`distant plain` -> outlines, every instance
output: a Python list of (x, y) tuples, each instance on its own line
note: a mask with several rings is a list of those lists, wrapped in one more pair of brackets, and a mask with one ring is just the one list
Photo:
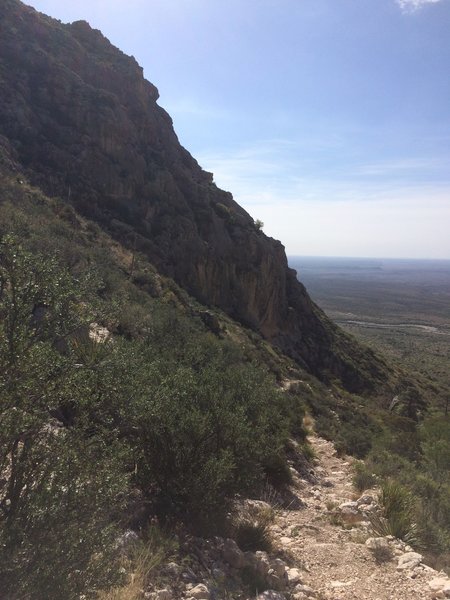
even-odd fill
[(450, 260), (371, 259), (307, 257), (292, 256), (288, 258), (290, 266), (296, 270), (298, 278), (306, 287), (314, 301), (338, 324), (357, 338), (384, 354), (385, 358), (394, 360), (409, 368), (417, 371), (439, 386), (444, 394), (450, 393)]

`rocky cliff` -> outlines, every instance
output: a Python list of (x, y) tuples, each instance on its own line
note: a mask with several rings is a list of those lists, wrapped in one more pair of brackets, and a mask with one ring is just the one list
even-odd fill
[(8, 161), (20, 164), (28, 177), (48, 194), (61, 196), (130, 247), (146, 254), (162, 273), (171, 277), (203, 303), (217, 306), (244, 324), (256, 329), (314, 373), (324, 378), (338, 376), (350, 390), (361, 390), (384, 378), (385, 366), (337, 329), (313, 303), (287, 263), (283, 245), (257, 229), (251, 217), (235, 202), (230, 194), (217, 188), (210, 173), (203, 171), (193, 157), (179, 144), (169, 115), (157, 104), (158, 92), (154, 85), (145, 80), (142, 69), (135, 60), (114, 47), (101, 33), (82, 21), (66, 25), (39, 13), (16, 0), (2, 0), (0, 8), (0, 134), (11, 149)]

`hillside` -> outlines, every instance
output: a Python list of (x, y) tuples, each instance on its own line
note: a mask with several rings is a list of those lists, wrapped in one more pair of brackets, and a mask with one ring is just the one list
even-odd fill
[(283, 245), (260, 232), (251, 217), (235, 202), (230, 194), (217, 188), (210, 173), (204, 172), (192, 156), (179, 144), (169, 116), (157, 103), (158, 93), (154, 85), (145, 80), (141, 69), (134, 58), (125, 55), (85, 22), (64, 25), (29, 8), (17, 0), (5, 0), (0, 8), (0, 137), (9, 162), (16, 163), (23, 175), (49, 195), (61, 197), (127, 247), (144, 254), (161, 274), (170, 277), (203, 304), (218, 307), (233, 318), (257, 331), (311, 372), (325, 380), (338, 377), (350, 391), (375, 390), (389, 378), (387, 365), (336, 327), (311, 300), (293, 270), (288, 267)]
[[(317, 307), (288, 264), (282, 243), (268, 237), (229, 193), (221, 190), (178, 141), (169, 115), (157, 104), (158, 90), (144, 78), (141, 67), (83, 21), (65, 25), (14, 0), (2, 0), (0, 7), (0, 598), (7, 600), (140, 600), (223, 600), (302, 600), (306, 597), (420, 598), (429, 593), (429, 580), (436, 575), (422, 561), (447, 568), (450, 544), (448, 459), (450, 448), (448, 421), (433, 410), (431, 386), (357, 342)], [(409, 543), (425, 555), (417, 564), (399, 573), (394, 562)], [(379, 529), (385, 554), (360, 543)], [(341, 508), (336, 506), (359, 495), (370, 487), (372, 501)], [(345, 522), (346, 507), (358, 515), (357, 523)], [(393, 483), (395, 503), (382, 491)]]

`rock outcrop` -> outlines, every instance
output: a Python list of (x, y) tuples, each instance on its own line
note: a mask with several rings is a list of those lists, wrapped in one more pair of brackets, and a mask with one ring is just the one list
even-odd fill
[(168, 275), (204, 304), (219, 307), (242, 323), (261, 332), (263, 336), (292, 356), (303, 366), (323, 378), (338, 376), (349, 390), (360, 391), (386, 379), (386, 366), (335, 327), (313, 303), (287, 262), (283, 245), (259, 231), (250, 215), (233, 200), (231, 194), (217, 188), (210, 173), (203, 171), (195, 160), (179, 143), (168, 114), (157, 104), (158, 92), (155, 86), (145, 80), (142, 69), (133, 57), (128, 57), (115, 47), (98, 31), (81, 21), (66, 25), (39, 13), (16, 0), (2, 0), (0, 7), (0, 130), (1, 149), (10, 147), (7, 160), (12, 164), (20, 164), (26, 176), (47, 193), (62, 197), (134, 250), (145, 253), (162, 274)]

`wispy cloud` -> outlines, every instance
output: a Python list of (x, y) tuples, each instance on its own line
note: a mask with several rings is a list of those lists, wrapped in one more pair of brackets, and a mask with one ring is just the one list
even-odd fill
[(448, 173), (448, 153), (443, 156), (418, 156), (398, 155), (388, 160), (375, 156), (345, 156), (345, 147), (341, 149), (345, 159), (340, 160), (338, 155), (328, 151), (310, 152), (310, 146), (298, 142), (279, 140), (262, 140), (252, 145), (222, 152), (201, 152), (197, 154), (200, 164), (207, 170), (213, 172), (216, 183), (221, 187), (233, 192), (238, 202), (242, 202), (248, 206), (272, 201), (296, 202), (301, 197), (321, 202), (324, 198), (339, 200), (351, 198), (363, 200), (373, 199), (400, 189), (408, 192), (433, 186), (435, 190), (450, 189), (450, 177)]
[(405, 13), (410, 13), (415, 12), (420, 9), (429, 4), (433, 4), (443, 1), (441, 0), (396, 0), (401, 9)]
[(261, 140), (260, 143), (228, 153), (203, 153), (199, 161), (207, 170), (213, 171), (218, 185), (233, 192), (236, 200), (255, 218), (261, 219), (265, 224), (265, 233), (283, 241), (289, 254), (361, 256), (390, 256), (450, 258), (450, 242), (447, 225), (450, 219), (450, 178), (435, 179), (429, 176), (430, 170), (440, 170), (448, 163), (441, 158), (400, 156), (390, 161), (386, 160), (363, 161), (328, 169), (320, 169), (306, 158), (298, 155), (297, 150), (302, 145), (282, 140)]

